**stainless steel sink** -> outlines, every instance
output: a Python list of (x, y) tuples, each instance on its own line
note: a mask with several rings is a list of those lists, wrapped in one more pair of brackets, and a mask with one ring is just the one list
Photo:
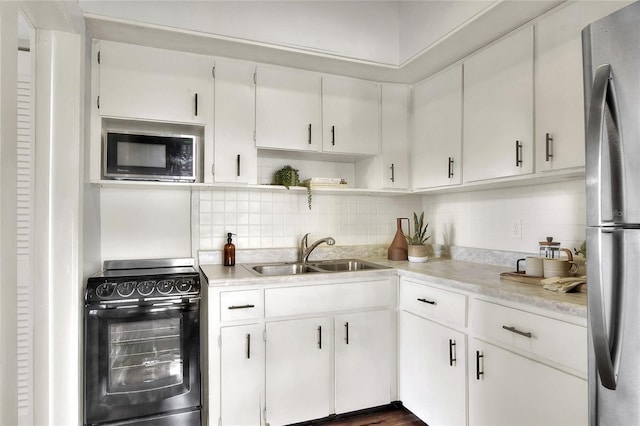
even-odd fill
[(261, 275), (266, 275), (270, 276), (275, 275), (294, 275), (307, 273), (312, 272), (318, 272), (317, 270), (312, 268), (309, 264), (295, 263), (281, 263), (277, 264), (272, 264), (256, 265), (251, 267), (250, 272), (251, 270)]
[(336, 260), (326, 261), (314, 263), (314, 266), (324, 271), (336, 272), (357, 271), (365, 270), (388, 269), (388, 267), (356, 259), (348, 259), (344, 260)]
[(341, 259), (337, 260), (332, 260), (303, 263), (289, 263), (283, 262), (279, 263), (253, 264), (243, 266), (256, 275), (263, 276), (278, 276), (295, 275), (311, 273), (327, 273), (387, 269), (390, 267), (375, 264), (357, 259)]

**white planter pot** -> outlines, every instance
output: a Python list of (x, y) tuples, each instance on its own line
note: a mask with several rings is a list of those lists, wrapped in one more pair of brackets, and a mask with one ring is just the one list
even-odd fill
[(409, 262), (420, 263), (425, 263), (428, 259), (428, 247), (425, 245), (408, 245), (408, 258)]

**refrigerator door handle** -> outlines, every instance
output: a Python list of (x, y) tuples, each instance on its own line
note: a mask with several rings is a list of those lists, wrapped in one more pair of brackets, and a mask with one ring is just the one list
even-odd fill
[[(619, 223), (624, 220), (624, 196), (625, 190), (623, 174), (623, 159), (622, 146), (620, 138), (618, 111), (611, 68), (609, 64), (600, 65), (596, 70), (592, 88), (592, 95), (588, 111), (588, 119), (586, 133), (586, 146), (587, 174), (586, 178), (587, 194), (587, 206), (600, 206), (587, 210), (587, 226), (598, 226), (606, 222)], [(610, 175), (603, 172), (603, 156), (605, 145), (604, 131), (607, 135), (606, 142), (608, 153)], [(603, 209), (603, 193), (610, 194), (610, 211)]]
[(621, 272), (623, 259), (622, 246), (623, 231), (604, 230), (600, 228), (587, 227), (588, 252), (595, 259), (603, 259), (602, 251), (603, 243), (602, 239), (603, 233), (611, 233), (613, 238), (613, 252), (607, 255), (616, 264), (612, 265), (613, 276), (610, 285), (611, 296), (610, 318), (607, 318), (605, 307), (605, 282), (601, 263), (595, 262), (588, 263), (589, 273), (589, 283), (588, 302), (589, 322), (596, 364), (602, 385), (609, 389), (615, 390), (617, 386), (617, 373), (619, 365), (620, 343), (618, 336), (621, 325), (619, 319), (620, 300), (623, 277)]

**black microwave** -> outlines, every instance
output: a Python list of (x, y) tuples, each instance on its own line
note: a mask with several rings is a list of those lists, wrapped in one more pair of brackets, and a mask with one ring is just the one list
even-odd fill
[(142, 180), (190, 182), (196, 182), (196, 166), (197, 140), (195, 136), (189, 135), (159, 135), (107, 132), (104, 143), (103, 174), (105, 179)]

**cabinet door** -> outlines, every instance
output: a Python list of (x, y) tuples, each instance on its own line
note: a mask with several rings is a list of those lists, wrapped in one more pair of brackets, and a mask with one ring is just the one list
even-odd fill
[(258, 66), (257, 70), (256, 93), (256, 146), (260, 148), (267, 148), (308, 151), (320, 151), (322, 147), (321, 77), (315, 73), (293, 70)]
[(542, 19), (536, 26), (535, 97), (536, 131), (536, 171), (549, 171), (584, 166), (584, 108), (581, 31), (588, 24), (619, 9), (623, 5), (618, 2), (575, 2)]
[(211, 123), (213, 111), (213, 82), (212, 73), (214, 61), (211, 57), (134, 45), (102, 41), (100, 45), (100, 88), (99, 111), (101, 116), (173, 122), (205, 124)]
[(410, 94), (409, 87), (397, 85), (383, 85), (381, 90), (382, 146), (382, 187), (392, 189), (406, 189), (409, 185), (409, 150), (408, 141), (409, 119), (409, 104)]
[(372, 82), (354, 79), (328, 76), (322, 78), (323, 151), (328, 152), (352, 154), (375, 155), (380, 154), (380, 86)]
[[(257, 153), (254, 140), (255, 118), (255, 85), (254, 80), (255, 66), (248, 63), (225, 60), (216, 60), (215, 73), (215, 116), (214, 139), (214, 182), (248, 183), (253, 184), (257, 183)], [(205, 163), (205, 169), (209, 166)]]
[(335, 325), (335, 408), (337, 414), (388, 404), (391, 399), (391, 389), (392, 373), (395, 369), (392, 355), (393, 341), (391, 333), (392, 325), (392, 319), (391, 312), (387, 310), (366, 312), (338, 315), (334, 317)]
[(261, 425), (261, 420), (263, 403), (264, 351), (263, 326), (259, 324), (227, 327), (221, 328), (221, 425), (237, 426)]
[(461, 184), (462, 138), (462, 66), (458, 65), (449, 69), (422, 83), (414, 89), (413, 109), (414, 113), (413, 125), (412, 174), (412, 185), (414, 189), (429, 188)]
[(469, 58), (464, 64), (464, 101), (463, 105), (464, 155), (463, 162), (465, 182), (470, 182), (533, 173), (533, 30), (531, 26), (512, 34), (493, 45)]
[(464, 334), (404, 311), (399, 313), (399, 335), (398, 339), (399, 369), (399, 398), (407, 408), (428, 424), (439, 425), (466, 425), (466, 338)]
[(315, 318), (266, 323), (266, 421), (273, 425), (284, 425), (328, 416), (331, 412), (331, 358), (333, 354), (333, 336), (331, 331), (332, 325), (330, 317)]
[(476, 339), (472, 339), (470, 344), (469, 410), (469, 424), (476, 425), (567, 425), (586, 425), (588, 421), (587, 396), (587, 381)]

